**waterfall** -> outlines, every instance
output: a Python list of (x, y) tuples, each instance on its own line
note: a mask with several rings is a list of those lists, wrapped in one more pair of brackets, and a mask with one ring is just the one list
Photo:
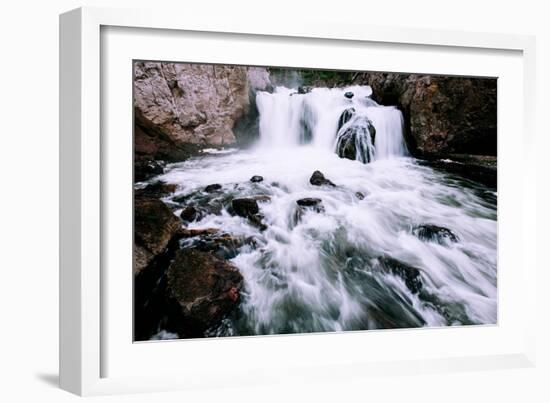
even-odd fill
[(322, 149), (332, 149), (341, 157), (358, 160), (364, 163), (379, 159), (408, 155), (403, 135), (403, 118), (401, 112), (395, 107), (378, 105), (371, 97), (372, 91), (369, 86), (354, 86), (345, 88), (315, 88), (306, 93), (284, 87), (277, 87), (273, 93), (261, 92), (257, 94), (256, 101), (260, 117), (260, 147), (290, 147), (306, 144)]
[[(190, 236), (180, 243), (180, 248), (196, 248), (221, 256), (237, 268), (245, 280), (238, 307), (219, 324), (208, 330), (206, 336), (252, 335), (478, 324), (495, 324), (497, 317), (497, 256), (496, 191), (471, 181), (464, 181), (424, 165), (409, 156), (403, 137), (403, 118), (398, 108), (379, 105), (370, 98), (371, 90), (367, 85), (339, 89), (317, 88), (308, 91), (277, 87), (274, 93), (259, 92), (256, 99), (259, 115), (260, 137), (256, 146), (247, 149), (205, 150), (199, 155), (179, 163), (169, 164), (163, 174), (150, 180), (178, 185), (176, 193), (163, 199), (178, 216), (190, 206), (199, 213), (185, 225), (189, 229), (208, 234)], [(232, 201), (245, 198), (257, 209), (252, 217), (235, 214)], [(170, 338), (175, 330), (160, 317), (153, 338)]]

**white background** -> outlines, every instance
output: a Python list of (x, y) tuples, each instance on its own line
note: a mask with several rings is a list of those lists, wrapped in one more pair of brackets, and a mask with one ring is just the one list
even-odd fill
[[(406, 27), (443, 28), (530, 34), (537, 34), (538, 91), (537, 95), (540, 186), (544, 184), (544, 169), (548, 170), (546, 150), (550, 133), (542, 133), (550, 103), (545, 97), (550, 71), (550, 33), (548, 29), (548, 14), (541, 1), (489, 2), (462, 0), (445, 4), (440, 1), (337, 1), (300, 4), (296, 1), (193, 1), (182, 9), (183, 1), (60, 1), (54, 2), (22, 0), (1, 6), (2, 61), (0, 65), (0, 116), (2, 193), (0, 215), (2, 243), (1, 268), (2, 277), (1, 290), (0, 397), (7, 402), (27, 401), (56, 402), (75, 401), (75, 397), (56, 388), (57, 374), (58, 210), (58, 13), (83, 5), (146, 7), (168, 7), (173, 12), (222, 14), (228, 16), (245, 13), (251, 18), (294, 19), (315, 17), (378, 25), (400, 25)], [(538, 367), (534, 369), (451, 374), (388, 377), (384, 376), (352, 380), (348, 383), (309, 384), (301, 386), (219, 390), (151, 395), (94, 398), (91, 400), (140, 402), (165, 400), (244, 402), (251, 401), (364, 401), (368, 400), (442, 402), (487, 401), (548, 401), (550, 373), (548, 297), (539, 292)], [(543, 230), (548, 223), (548, 213), (541, 208), (549, 204), (547, 188), (539, 187), (539, 223), (538, 241), (541, 254), (548, 247)], [(540, 291), (548, 290), (549, 275), (543, 271), (539, 278)], [(212, 365), (226, 365), (231, 372), (231, 362)]]

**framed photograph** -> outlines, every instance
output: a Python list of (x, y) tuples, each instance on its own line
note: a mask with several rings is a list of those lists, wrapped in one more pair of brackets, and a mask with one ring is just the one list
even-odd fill
[[(303, 379), (356, 376), (533, 366), (535, 322), (526, 312), (533, 312), (536, 266), (531, 237), (535, 227), (533, 138), (534, 39), (526, 36), (378, 28), (311, 21), (279, 24), (182, 18), (160, 12), (96, 9), (73, 10), (60, 17), (61, 172), (60, 381), (62, 388), (81, 395), (103, 394), (292, 381), (297, 374)], [(231, 363), (230, 375), (224, 366), (211, 367), (212, 361)]]

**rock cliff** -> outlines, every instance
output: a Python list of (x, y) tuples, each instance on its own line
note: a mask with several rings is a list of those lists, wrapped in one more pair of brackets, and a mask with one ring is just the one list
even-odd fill
[(266, 90), (270, 84), (267, 69), (253, 67), (154, 62), (135, 62), (134, 71), (135, 152), (137, 157), (147, 157), (152, 159), (181, 160), (195, 149), (194, 145), (225, 145), (235, 143), (236, 137), (233, 129), (237, 121), (249, 112), (252, 96), (256, 90)]
[(454, 154), (496, 155), (497, 147), (497, 80), (490, 78), (476, 78), (394, 73), (361, 73), (356, 78), (356, 83), (371, 85), (373, 92), (373, 99), (384, 105), (397, 105), (402, 111), (405, 119), (406, 137), (410, 150), (421, 158)]

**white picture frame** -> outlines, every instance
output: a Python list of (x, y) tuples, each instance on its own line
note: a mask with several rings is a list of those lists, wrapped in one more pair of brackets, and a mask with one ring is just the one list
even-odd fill
[[(117, 149), (131, 144), (131, 126), (115, 143), (105, 133), (111, 133), (103, 96), (111, 90), (104, 77), (105, 57), (114, 57), (109, 51), (115, 48), (122, 54), (121, 36), (135, 35), (140, 29), (144, 40), (153, 33), (157, 36), (150, 40), (164, 41), (167, 49), (179, 40), (178, 34), (193, 33), (194, 37), (216, 33), (215, 41), (224, 37), (252, 38), (255, 43), (292, 43), (302, 46), (321, 41), (323, 46), (358, 46), (395, 47), (397, 52), (408, 47), (420, 52), (442, 51), (451, 59), (455, 50), (476, 54), (513, 55), (514, 67), (509, 74), (522, 82), (507, 81), (521, 100), (521, 117), (518, 128), (521, 135), (518, 165), (513, 173), (499, 157), (499, 223), (513, 210), (518, 215), (510, 225), (516, 231), (499, 240), (500, 250), (519, 267), (502, 281), (518, 284), (516, 291), (523, 301), (523, 312), (534, 312), (537, 264), (532, 239), (536, 226), (535, 189), (536, 173), (534, 153), (535, 41), (529, 36), (375, 27), (307, 20), (281, 22), (203, 18), (159, 11), (82, 8), (60, 15), (60, 386), (78, 395), (108, 394), (278, 382), (294, 382), (297, 377), (302, 380), (321, 380), (329, 375), (343, 378), (385, 373), (390, 375), (428, 372), (521, 367), (534, 366), (536, 325), (534, 318), (525, 313), (520, 322), (502, 321), (495, 327), (471, 329), (428, 329), (423, 331), (353, 332), (343, 334), (237, 338), (222, 340), (169, 342), (135, 346), (126, 334), (119, 340), (112, 335), (118, 322), (120, 312), (128, 312), (123, 302), (108, 297), (121, 282), (110, 278), (105, 269), (113, 251), (105, 241), (104, 230), (109, 224), (109, 178), (117, 176), (109, 160)], [(190, 346), (197, 351), (212, 350), (221, 355), (229, 342), (232, 350), (250, 351), (230, 376), (212, 372), (188, 351), (187, 360), (171, 364), (157, 376), (122, 366), (113, 371), (106, 362), (119, 360), (131, 363), (137, 354), (148, 365), (160, 362)], [(330, 355), (339, 344), (358, 345), (367, 341), (380, 343), (380, 352), (388, 338), (397, 343), (405, 337), (419, 342), (419, 354), (401, 357), (398, 348), (394, 356), (367, 358), (362, 353)], [(449, 342), (455, 338), (474, 337), (479, 346), (465, 345), (463, 349), (447, 350), (443, 345), (429, 354), (422, 348), (442, 338)], [(506, 105), (499, 99), (499, 146), (506, 156), (507, 131), (501, 131)], [(260, 52), (240, 60), (262, 65), (273, 61)], [(123, 64), (132, 58), (154, 59), (143, 53), (132, 55), (133, 47), (128, 45)], [(511, 308), (506, 294), (499, 288), (503, 318)], [(206, 61), (236, 63), (226, 53), (211, 57)], [(116, 26), (120, 36), (108, 41), (101, 35)], [(326, 357), (317, 357), (311, 345), (327, 349)], [(500, 194), (501, 184), (506, 189), (519, 185), (520, 192)], [(131, 113), (131, 97), (121, 106), (123, 114)], [(108, 100), (110, 106), (129, 89), (124, 89)], [(278, 361), (279, 352), (290, 350), (293, 356)], [(199, 56), (187, 60), (175, 55), (172, 60), (201, 61)], [(505, 251), (510, 244), (516, 244), (515, 252)], [(165, 60), (169, 53), (154, 53)], [(485, 349), (492, 339), (495, 349)], [(484, 70), (482, 65), (467, 68)]]

